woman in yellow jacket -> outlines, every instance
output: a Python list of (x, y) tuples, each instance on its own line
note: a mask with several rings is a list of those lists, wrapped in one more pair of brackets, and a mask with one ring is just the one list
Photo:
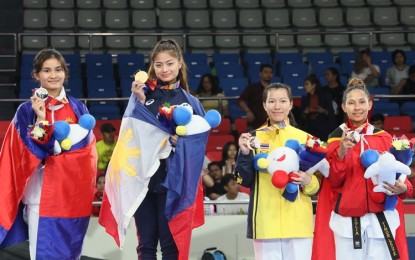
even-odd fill
[[(256, 259), (271, 259), (276, 260), (281, 259), (300, 260), (311, 259), (313, 228), (313, 210), (310, 196), (316, 194), (320, 186), (317, 178), (302, 171), (294, 172), (298, 177), (291, 177), (292, 183), (300, 185), (300, 192), (292, 203), (284, 197), (284, 189), (275, 188), (271, 181), (272, 176), (265, 170), (261, 171), (256, 171), (253, 164), (255, 153), (269, 153), (278, 147), (285, 146), (285, 142), (290, 139), (298, 140), (300, 144), (305, 144), (309, 134), (292, 126), (295, 122), (291, 113), (293, 102), (290, 87), (279, 82), (266, 87), (263, 93), (263, 105), (268, 115), (267, 123), (255, 131), (242, 134), (239, 139), (240, 153), (237, 160), (236, 171), (239, 182), (244, 186), (251, 188), (250, 201), (248, 217), (248, 230), (247, 237), (253, 239)], [(255, 135), (259, 146), (253, 149), (249, 142)]]

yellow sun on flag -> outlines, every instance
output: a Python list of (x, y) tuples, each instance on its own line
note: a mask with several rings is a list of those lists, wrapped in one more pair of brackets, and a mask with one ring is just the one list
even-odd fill
[(128, 147), (128, 143), (133, 139), (133, 131), (130, 127), (121, 133), (121, 137), (117, 142), (117, 144), (112, 155), (109, 173), (111, 182), (117, 182), (119, 185), (121, 170), (123, 170), (127, 176), (136, 176), (138, 171), (136, 167), (127, 160), (130, 158), (139, 158), (140, 154), (141, 154), (141, 150), (136, 147)]

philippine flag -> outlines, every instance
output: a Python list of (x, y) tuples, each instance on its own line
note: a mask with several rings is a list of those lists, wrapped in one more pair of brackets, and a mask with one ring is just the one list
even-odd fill
[[(132, 95), (122, 120), (119, 138), (113, 153), (106, 175), (105, 191), (100, 213), (99, 222), (115, 240), (118, 246), (122, 248), (125, 240), (128, 224), (139, 206), (145, 197), (148, 190), (148, 183), (160, 165), (160, 159), (165, 159), (173, 152), (168, 140), (171, 134), (141, 103), (137, 102), (134, 96)], [(209, 131), (199, 134), (179, 137), (170, 164), (165, 183), (167, 190), (167, 197), (165, 214), (169, 222), (170, 229), (179, 251), (179, 259), (188, 259), (189, 248), (192, 228), (202, 225), (204, 221), (203, 209), (202, 205), (196, 207), (196, 201), (203, 204), (202, 189), (200, 183), (200, 174), (203, 163), (207, 139)], [(189, 102), (197, 113), (202, 114), (205, 113), (197, 100), (193, 97), (184, 92)]]

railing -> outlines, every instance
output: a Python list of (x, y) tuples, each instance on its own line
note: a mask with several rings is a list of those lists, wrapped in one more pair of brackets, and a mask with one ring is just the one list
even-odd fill
[[(183, 50), (185, 53), (188, 49), (188, 44), (185, 39), (191, 36), (203, 36), (232, 35), (242, 36), (247, 35), (258, 35), (275, 36), (274, 42), (269, 44), (274, 47), (275, 52), (278, 52), (280, 48), (279, 40), (280, 36), (291, 35), (295, 36), (302, 35), (340, 35), (344, 34), (349, 35), (365, 34), (368, 35), (368, 48), (373, 49), (373, 36), (375, 35), (397, 33), (413, 33), (413, 31), (407, 30), (395, 30), (381, 31), (372, 30), (368, 31), (309, 31), (289, 32), (285, 31), (265, 32), (226, 32), (222, 31), (218, 32), (185, 32), (167, 33), (145, 32), (137, 32), (133, 33), (119, 32), (95, 33), (84, 33), (60, 32), (50, 33), (28, 32), (12, 34), (8, 33), (0, 33), (0, 37), (9, 36), (14, 37), (14, 55), (23, 51), (22, 42), (22, 37), (27, 36), (84, 36), (89, 37), (89, 52), (92, 52), (94, 49), (92, 45), (93, 44), (92, 37), (109, 36), (161, 36), (159, 37), (168, 36), (179, 36), (183, 38)], [(363, 45), (358, 47), (364, 47)]]

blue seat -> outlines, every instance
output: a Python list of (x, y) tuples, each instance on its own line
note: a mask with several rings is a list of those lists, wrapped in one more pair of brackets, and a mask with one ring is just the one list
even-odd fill
[(33, 66), (33, 62), (35, 57), (35, 54), (22, 54), (21, 57), (21, 66), (23, 65), (32, 67)]
[(309, 74), (308, 71), (309, 70), (307, 65), (302, 63), (298, 63), (300, 64), (291, 64), (293, 65), (286, 64), (280, 67), (280, 75), (283, 79), (285, 82), (285, 77), (298, 77), (303, 79)]
[(236, 64), (231, 65), (215, 64), (217, 76), (220, 78), (224, 78), (226, 77), (231, 78), (235, 78), (244, 77), (244, 69), (242, 65)]
[(91, 104), (89, 108), (89, 112), (98, 120), (121, 119), (120, 108), (116, 105), (111, 104), (107, 105), (97, 105)]
[(233, 53), (214, 53), (212, 56), (212, 60), (215, 65), (222, 64), (228, 65), (233, 64), (240, 64), (240, 58), (239, 54)]
[(138, 68), (134, 66), (119, 66), (118, 69), (118, 74), (120, 79), (134, 79), (134, 77), (135, 73), (143, 69)]
[(270, 53), (245, 53), (243, 57), (244, 63), (248, 65), (249, 66), (253, 65), (272, 64), (272, 61)]
[(86, 69), (86, 78), (89, 79), (109, 79), (114, 78), (114, 72), (112, 66), (111, 67), (107, 66), (87, 66)]
[(22, 99), (27, 99), (33, 95), (33, 92), (34, 88), (38, 88), (40, 84), (33, 79), (23, 79), (25, 78), (21, 79), (19, 84), (20, 88), (19, 92), (18, 97)]
[(304, 77), (285, 77), (284, 80), (284, 84), (285, 84), (291, 87), (291, 91), (293, 96), (296, 97), (301, 96), (305, 96), (306, 94), (304, 87)]
[(69, 70), (69, 78), (75, 78), (79, 79), (82, 78), (81, 59), (80, 55), (78, 53), (74, 53), (72, 54), (65, 54), (63, 55)]
[(307, 61), (311, 64), (332, 64), (334, 61), (334, 57), (332, 53), (330, 52), (310, 52), (312, 53), (307, 53)]
[(406, 63), (409, 64), (415, 64), (415, 51), (407, 51), (406, 53), (405, 51), (406, 59)]
[(85, 57), (85, 62), (86, 66), (99, 66), (97, 67), (111, 66), (112, 68), (112, 58), (110, 54), (86, 54)]
[(380, 65), (384, 63), (386, 63), (391, 64), (392, 62), (391, 53), (386, 51), (381, 51), (383, 52), (371, 52), (371, 59), (373, 64)]
[(189, 77), (188, 80), (189, 87), (191, 92), (196, 93), (199, 86), (199, 85), (201, 78)]
[(240, 96), (241, 94), (248, 84), (248, 79), (245, 77), (229, 78), (225, 77), (223, 78), (219, 78), (219, 85), (224, 91), (225, 96)]
[(83, 84), (81, 79), (79, 78), (69, 78), (69, 80), (68, 81), (64, 83), (65, 91), (70, 95), (77, 98), (82, 98), (84, 97), (83, 92)]
[(352, 72), (354, 67), (354, 63), (343, 63), (345, 64), (341, 64), (340, 69), (341, 67), (340, 73), (341, 75), (345, 75), (350, 76)]
[(415, 108), (415, 101), (407, 101), (402, 104), (401, 109), (402, 114), (411, 116), (412, 123), (413, 122), (415, 122), (415, 112), (414, 114)]
[(321, 77), (325, 75), (325, 72), (328, 68), (333, 67), (340, 71), (340, 67), (339, 64), (331, 63), (313, 63), (315, 64), (311, 64), (312, 73), (316, 75), (317, 77)]
[(116, 88), (116, 84), (114, 79), (88, 79), (87, 82), (87, 91), (88, 97), (93, 98), (98, 98), (102, 97), (106, 98), (117, 97)]
[(277, 53), (275, 58), (277, 62), (280, 66), (282, 66), (286, 64), (290, 65), (295, 64), (299, 64), (303, 63), (303, 58), (301, 53), (297, 53)]
[(144, 54), (118, 54), (117, 57), (117, 62), (118, 66), (132, 66), (144, 70), (145, 66)]
[(354, 52), (339, 52), (338, 55), (339, 59), (339, 63), (342, 65), (347, 63), (351, 63), (353, 64), (355, 63), (356, 53)]
[(246, 118), (246, 112), (241, 109), (237, 103), (237, 101), (235, 100), (229, 100), (228, 105), (229, 114), (232, 120), (234, 120), (237, 118)]
[(23, 79), (31, 79), (32, 77), (33, 66), (31, 65), (21, 65), (20, 70), (20, 78)]
[(396, 116), (400, 114), (399, 108), (399, 104), (397, 103), (392, 102), (388, 103), (386, 102), (383, 102), (379, 103), (375, 103), (373, 107), (373, 112), (374, 114), (379, 113), (384, 115), (385, 116)]
[(183, 56), (185, 61), (188, 66), (191, 65), (191, 66), (200, 65), (208, 65), (208, 58), (206, 54), (202, 53), (184, 53)]
[[(369, 88), (368, 90), (371, 95), (390, 95), (390, 89), (385, 87), (379, 87), (377, 88)], [(377, 103), (380, 102), (389, 102), (389, 100), (388, 98), (384, 98), (374, 97), (373, 100), (373, 102)]]
[(205, 74), (209, 74), (211, 73), (211, 69), (209, 65), (189, 65), (188, 68), (188, 73), (189, 77), (199, 78), (199, 79)]

